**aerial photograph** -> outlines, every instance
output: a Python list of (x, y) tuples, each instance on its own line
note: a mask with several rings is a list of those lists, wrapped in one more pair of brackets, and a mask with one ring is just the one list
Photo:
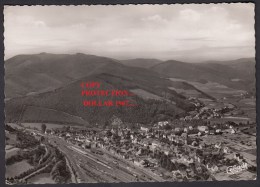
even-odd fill
[(4, 6), (5, 89), (5, 183), (9, 185), (22, 184), (112, 183), (171, 182), (206, 181), (224, 181), (257, 180), (256, 116), (255, 37), (255, 5), (251, 3), (221, 3), (217, 4), (126, 5), (34, 6)]

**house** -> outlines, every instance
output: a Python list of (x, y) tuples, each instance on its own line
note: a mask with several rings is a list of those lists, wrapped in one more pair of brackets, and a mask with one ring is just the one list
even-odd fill
[(224, 147), (223, 150), (223, 151), (225, 154), (229, 154), (230, 152), (229, 148), (228, 147)]
[(218, 170), (219, 169), (218, 166), (217, 166), (213, 164), (207, 164), (206, 166), (209, 171), (213, 173), (216, 173)]
[(167, 135), (165, 134), (163, 134), (163, 138), (167, 138)]
[(91, 147), (91, 143), (84, 143), (84, 145), (83, 143), (81, 147), (85, 149), (90, 149)]
[(208, 128), (207, 126), (198, 126), (197, 128), (200, 132), (204, 132), (209, 129)]
[(228, 128), (230, 129), (225, 129), (224, 132), (232, 134), (235, 134), (237, 132), (232, 128)]
[(162, 122), (158, 122), (158, 126), (162, 127), (170, 123), (167, 121), (160, 121)]
[(192, 178), (196, 175), (195, 174), (193, 170), (188, 168), (186, 169), (187, 177)]
[(184, 132), (184, 133), (181, 134), (181, 137), (186, 139), (188, 136), (188, 134)]
[(215, 148), (220, 149), (221, 147), (221, 141), (220, 143), (216, 143), (214, 146)]
[(136, 166), (140, 167), (144, 167), (145, 161), (141, 159), (139, 160), (134, 160), (134, 162), (133, 162)]
[(121, 119), (114, 115), (113, 115), (111, 119), (110, 119), (112, 127), (113, 126), (117, 126), (118, 127), (122, 125), (123, 123)]
[(197, 141), (194, 141), (190, 144), (195, 147), (199, 145)]
[(149, 130), (149, 128), (141, 126), (140, 129), (142, 131), (146, 132), (146, 134)]
[(216, 129), (216, 131), (215, 131), (217, 134), (221, 133), (221, 129)]
[(183, 119), (186, 121), (188, 121), (192, 120), (192, 117), (191, 116), (187, 116)]
[(201, 142), (200, 144), (199, 142), (199, 149), (203, 149), (205, 147), (205, 143)]
[[(104, 143), (99, 142), (98, 144), (98, 148), (99, 147), (103, 149), (105, 149), (105, 147), (106, 147)], [(86, 147), (86, 146), (85, 145), (85, 147)]]
[(170, 141), (174, 141), (175, 137), (175, 134), (170, 134), (168, 137), (168, 138)]
[(194, 158), (196, 162), (201, 163), (201, 158), (198, 156), (196, 154)]
[(135, 144), (139, 143), (138, 142), (138, 140), (139, 139), (136, 138), (132, 139), (132, 143)]
[(194, 160), (188, 156), (186, 155), (179, 156), (178, 154), (177, 162), (187, 165), (194, 162)]
[(238, 153), (235, 153), (234, 155), (234, 159), (238, 161), (238, 162), (242, 162), (244, 160), (243, 156)]
[(151, 148), (154, 149), (161, 146), (161, 143), (155, 140), (154, 140), (151, 145)]
[(150, 144), (150, 140), (148, 139), (142, 139), (140, 143), (142, 145), (145, 147), (149, 145)]
[(194, 118), (193, 116), (193, 119), (199, 119), (199, 116), (197, 114)]
[(158, 166), (158, 160), (157, 159), (147, 158), (148, 162), (149, 160), (149, 165), (155, 167), (153, 166)]
[(183, 177), (183, 175), (180, 170), (175, 170), (177, 171), (172, 171), (173, 178), (178, 179), (182, 179)]
[(123, 130), (119, 130), (118, 132), (118, 136), (123, 137), (125, 134)]
[(162, 148), (161, 146), (161, 150), (165, 155), (169, 155), (170, 153), (170, 148), (167, 146), (163, 146)]
[(79, 136), (75, 137), (75, 140), (81, 142), (85, 142), (86, 140), (87, 139), (83, 136)]
[(35, 132), (31, 132), (30, 135), (36, 136), (37, 134)]

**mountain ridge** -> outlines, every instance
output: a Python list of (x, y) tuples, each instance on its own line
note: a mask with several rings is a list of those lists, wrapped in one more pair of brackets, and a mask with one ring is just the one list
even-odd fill
[[(73, 54), (63, 54), (42, 53), (38, 54), (25, 54), (15, 56), (5, 61), (5, 79), (6, 83), (5, 90), (5, 94), (7, 99), (14, 97), (20, 97), (29, 94), (37, 94), (58, 88), (77, 80), (85, 76), (95, 74), (112, 71), (117, 68), (120, 71), (123, 67), (140, 68), (150, 70), (159, 74), (163, 77), (172, 76), (176, 78), (181, 78), (189, 80), (198, 80), (203, 79), (211, 81), (216, 81), (220, 83), (234, 88), (245, 89), (252, 89), (255, 76), (254, 62), (254, 58), (246, 58), (230, 61), (216, 61), (197, 63), (191, 63), (174, 60), (163, 61), (156, 59), (149, 59), (139, 58), (122, 61), (105, 57), (88, 54), (79, 53)], [(229, 81), (233, 79), (241, 79), (240, 83)], [(130, 65), (132, 61), (134, 64)]]

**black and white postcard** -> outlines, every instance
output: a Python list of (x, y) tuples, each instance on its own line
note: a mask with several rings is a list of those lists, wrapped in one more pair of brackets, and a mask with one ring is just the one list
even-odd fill
[(16, 6), (8, 5), (4, 6), (5, 88), (5, 183), (10, 185), (17, 184), (115, 183), (154, 182), (227, 181), (257, 180), (256, 114), (255, 7), (254, 3), (219, 3), (217, 4), (146, 4), (118, 5), (38, 6)]

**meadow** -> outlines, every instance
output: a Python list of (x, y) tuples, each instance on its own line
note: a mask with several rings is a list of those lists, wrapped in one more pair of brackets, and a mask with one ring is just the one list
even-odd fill
[(25, 160), (22, 161), (18, 162), (17, 162), (11, 165), (6, 166), (6, 172), (5, 174), (6, 178), (14, 177), (19, 175), (24, 172), (34, 167), (32, 166)]
[(55, 182), (52, 178), (49, 173), (43, 173), (38, 175), (37, 175), (29, 179), (28, 182), (30, 184), (55, 184)]

